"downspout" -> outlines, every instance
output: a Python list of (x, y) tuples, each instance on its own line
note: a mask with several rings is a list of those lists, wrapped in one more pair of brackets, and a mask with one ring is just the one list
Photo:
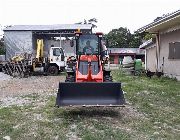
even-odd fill
[(147, 49), (145, 49), (145, 70), (147, 70)]
[(159, 68), (160, 64), (159, 66), (160, 60), (160, 38), (159, 31), (156, 35), (156, 72), (159, 72)]

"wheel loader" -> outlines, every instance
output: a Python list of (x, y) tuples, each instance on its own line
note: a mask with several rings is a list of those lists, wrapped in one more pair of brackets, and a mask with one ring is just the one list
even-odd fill
[(67, 69), (67, 74), (65, 82), (60, 82), (56, 100), (56, 106), (60, 107), (63, 106), (121, 106), (125, 104), (125, 101), (122, 89), (121, 88), (121, 83), (117, 82), (113, 82), (112, 77), (110, 73), (110, 70), (106, 70), (104, 67), (105, 60), (103, 54), (103, 50), (102, 39), (103, 33), (87, 34), (83, 34), (79, 31), (75, 33), (76, 60), (71, 63), (70, 69)]

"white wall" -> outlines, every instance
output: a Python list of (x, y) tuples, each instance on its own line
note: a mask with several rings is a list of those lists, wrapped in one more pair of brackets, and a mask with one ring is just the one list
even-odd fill
[(146, 47), (146, 63), (145, 61), (146, 65), (145, 63), (146, 67), (146, 70), (150, 70), (152, 72), (156, 72), (156, 48), (154, 44), (150, 45), (147, 49)]
[[(180, 42), (180, 30), (177, 30), (172, 32), (161, 34), (160, 37), (160, 70), (161, 68), (164, 72), (166, 74), (171, 77), (175, 77), (180, 80), (180, 59), (168, 59), (169, 51), (169, 43), (174, 42)], [(163, 64), (163, 56), (164, 58), (164, 67)]]

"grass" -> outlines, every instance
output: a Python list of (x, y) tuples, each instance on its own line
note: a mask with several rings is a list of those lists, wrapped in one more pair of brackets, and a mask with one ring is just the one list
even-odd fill
[[(17, 107), (19, 106), (13, 106), (0, 109), (0, 138), (3, 138), (5, 136), (9, 136), (13, 139), (18, 139), (16, 140), (23, 139), (53, 139), (57, 138), (58, 139), (77, 138), (81, 138), (85, 140), (98, 139), (128, 139), (129, 135), (119, 129), (115, 129), (109, 125), (111, 123), (104, 122), (99, 119), (103, 116), (112, 117), (118, 117), (118, 113), (112, 110), (98, 110), (100, 109), (94, 110), (93, 108), (89, 108), (89, 110), (79, 108), (74, 109), (54, 108), (55, 98), (50, 96), (46, 105), (38, 108), (37, 109), (36, 104), (32, 105), (23, 106)], [(24, 96), (27, 98), (28, 97), (34, 101), (34, 96), (41, 98), (43, 97), (38, 96), (34, 93), (31, 95)]]
[(138, 77), (126, 75), (117, 71), (114, 71), (113, 76), (114, 74), (115, 80), (120, 81), (123, 83), (123, 89), (126, 93), (126, 97), (132, 105), (136, 107), (138, 111), (144, 113), (147, 119), (147, 120), (142, 123), (139, 123), (133, 127), (136, 127), (137, 131), (142, 132), (149, 135), (150, 138), (155, 139), (179, 139), (180, 135), (179, 130), (180, 132), (180, 82), (177, 82), (176, 80), (163, 77), (160, 78), (154, 77), (150, 79), (146, 77), (142, 76), (143, 77)]
[(150, 79), (143, 76), (138, 77), (127, 75), (118, 71), (113, 71), (113, 76), (115, 81), (120, 81), (122, 84), (122, 88), (125, 92), (125, 97), (128, 104), (125, 108), (94, 108), (90, 107), (86, 108), (82, 107), (74, 108), (54, 108), (55, 100), (55, 95), (45, 96), (42, 94), (33, 93), (25, 96), (21, 96), (22, 99), (25, 98), (33, 102), (23, 106), (18, 106), (0, 107), (0, 139), (6, 136), (10, 136), (11, 139), (16, 140), (24, 139), (28, 140), (35, 139), (41, 140), (57, 139), (63, 140), (70, 139), (95, 140), (111, 140), (146, 139), (179, 139), (180, 135), (179, 133), (180, 129), (180, 112), (179, 108), (180, 104), (180, 82), (166, 78), (158, 78), (154, 77)]

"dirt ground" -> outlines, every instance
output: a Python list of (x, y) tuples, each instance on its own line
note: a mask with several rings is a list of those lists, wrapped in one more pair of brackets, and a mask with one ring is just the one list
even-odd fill
[(28, 95), (35, 94), (39, 94), (45, 96), (57, 93), (58, 89), (58, 85), (60, 81), (61, 82), (65, 80), (65, 76), (34, 76), (27, 78), (13, 78), (9, 76), (2, 73), (0, 73), (0, 106), (6, 105), (4, 106), (15, 105), (20, 105), (24, 104), (25, 105), (28, 101), (21, 97)]
[[(61, 76), (34, 76), (27, 78), (14, 78), (8, 77), (4, 78), (4, 77), (0, 79), (0, 109), (17, 106), (23, 107), (26, 106), (34, 106), (30, 109), (40, 110), (38, 109), (44, 108), (48, 105), (52, 97), (54, 101), (50, 103), (52, 105), (50, 109), (51, 111), (54, 107), (53, 106), (58, 88), (59, 82), (65, 81), (65, 76)], [(126, 137), (126, 132), (135, 131), (126, 125), (121, 122), (132, 118), (137, 119), (143, 118), (145, 115), (138, 113), (136, 109), (129, 105), (125, 107), (121, 108), (85, 108), (81, 107), (72, 109), (73, 108), (64, 108), (59, 110), (64, 112), (60, 118), (67, 120), (67, 116), (73, 116), (74, 120), (79, 119), (79, 117), (86, 118), (88, 119), (84, 122), (84, 120), (80, 123), (84, 123), (84, 125), (88, 125), (88, 120), (93, 123), (100, 122), (99, 126), (102, 122), (102, 118), (105, 122), (105, 123), (102, 127), (110, 124), (111, 126), (110, 130), (113, 133), (108, 135), (114, 135), (114, 131), (119, 130), (125, 131), (125, 136), (118, 135), (114, 138), (122, 137)], [(76, 136), (71, 129), (64, 133), (66, 139), (82, 139)], [(29, 113), (36, 118), (36, 120), (40, 120), (49, 121), (46, 117), (42, 117), (43, 111), (41, 113)], [(75, 122), (67, 127), (71, 127), (75, 126), (76, 127), (83, 127)], [(0, 132), (5, 134), (3, 136), (4, 138), (8, 137), (13, 138), (13, 134), (7, 134), (7, 136), (4, 132)], [(105, 131), (103, 130), (97, 130), (93, 133), (100, 133), (97, 131)], [(94, 127), (94, 125), (90, 126), (82, 126), (84, 127)], [(82, 134), (82, 132), (78, 132), (85, 136), (90, 134)], [(145, 138), (145, 136), (141, 136), (138, 138)], [(35, 138), (33, 135), (29, 138)], [(58, 139), (64, 138), (58, 136)], [(32, 118), (30, 115), (29, 117), (31, 120)], [(15, 126), (21, 124), (15, 124), (14, 128)], [(98, 139), (99, 135), (95, 137)], [(17, 139), (22, 137), (20, 135)], [(55, 121), (58, 118), (54, 118)], [(26, 123), (29, 124), (28, 120)], [(26, 115), (30, 112), (28, 111)], [(66, 117), (64, 118), (64, 114)], [(0, 131), (2, 131), (1, 129), (0, 127)], [(27, 131), (25, 135), (27, 135)], [(87, 129), (93, 129), (89, 128)], [(54, 112), (49, 112), (52, 113)], [(108, 128), (103, 128), (106, 129)]]
[(44, 93), (53, 92), (57, 91), (59, 82), (61, 82), (65, 80), (65, 76), (31, 76), (33, 77), (25, 78), (13, 78), (9, 77), (5, 79), (4, 77), (2, 81), (0, 76), (0, 98), (1, 98), (9, 96), (18, 96), (25, 95), (33, 93)]

